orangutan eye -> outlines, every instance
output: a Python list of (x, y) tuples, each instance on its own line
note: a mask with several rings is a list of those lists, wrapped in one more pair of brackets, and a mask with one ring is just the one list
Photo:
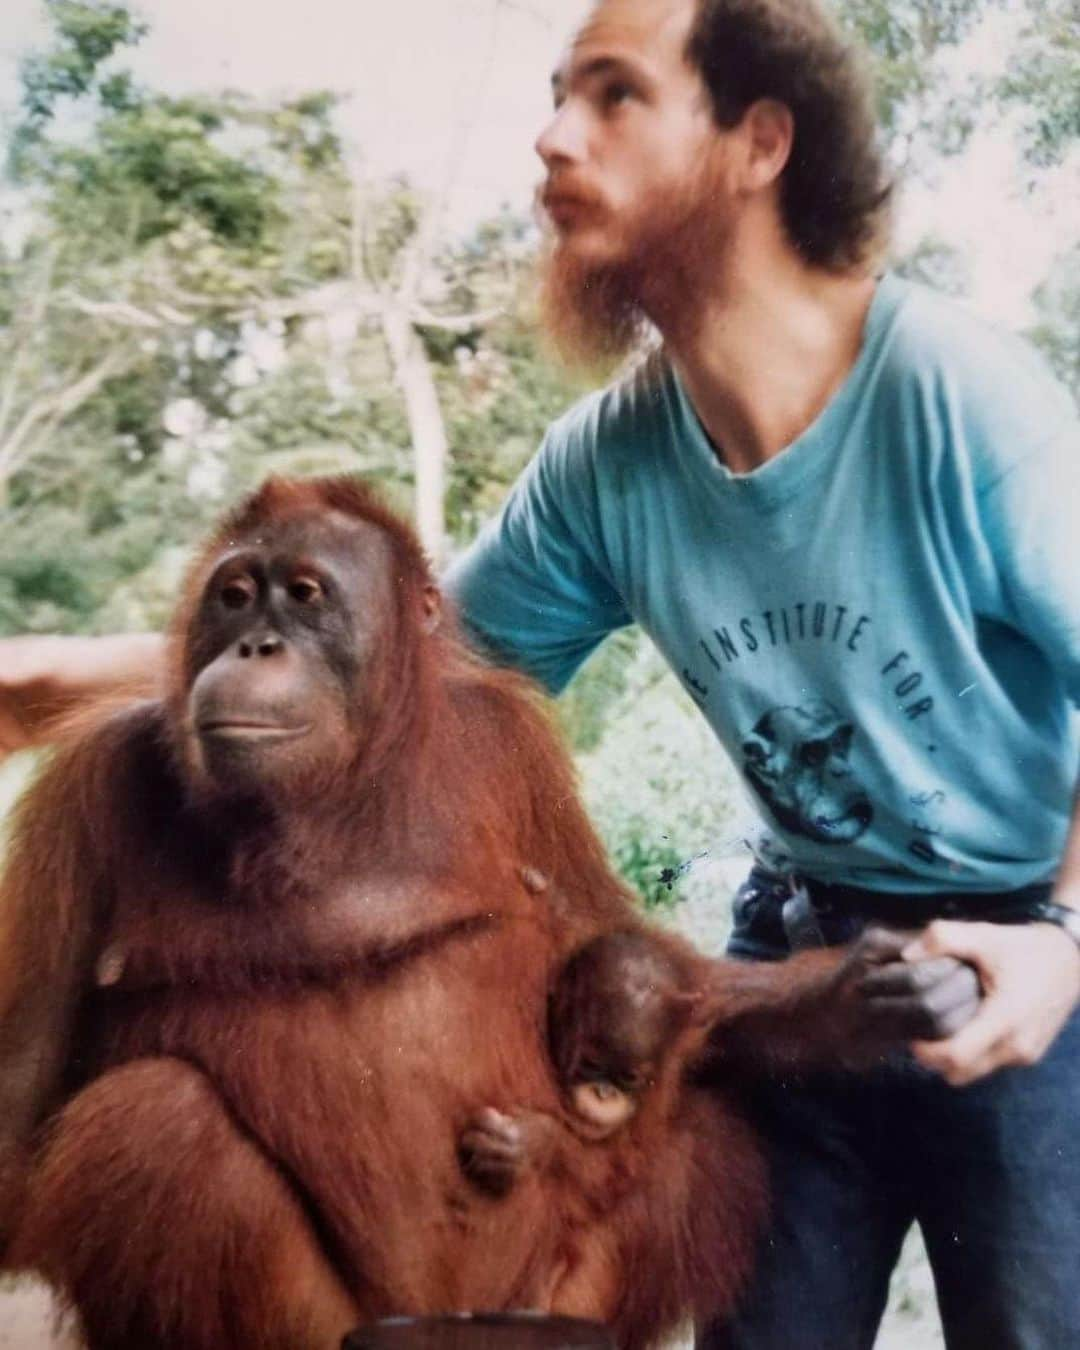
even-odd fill
[(245, 578), (236, 578), (225, 583), (221, 588), (220, 597), (222, 604), (227, 608), (233, 610), (240, 610), (247, 606), (254, 598), (255, 590), (253, 583)]
[(288, 593), (292, 599), (302, 604), (309, 604), (319, 600), (324, 596), (324, 591), (320, 582), (310, 577), (298, 577), (289, 584)]

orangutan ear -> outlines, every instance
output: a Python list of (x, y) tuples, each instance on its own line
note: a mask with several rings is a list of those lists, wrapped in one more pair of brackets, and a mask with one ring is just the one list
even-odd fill
[(442, 614), (442, 598), (439, 589), (434, 585), (426, 585), (423, 590), (421, 604), (421, 628), (424, 633), (429, 634), (435, 631), (441, 622)]

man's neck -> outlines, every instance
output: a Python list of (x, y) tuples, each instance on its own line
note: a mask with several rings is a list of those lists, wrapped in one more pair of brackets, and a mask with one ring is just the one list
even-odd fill
[(776, 456), (810, 426), (842, 384), (858, 357), (865, 321), (874, 290), (874, 279), (862, 272), (830, 272), (806, 266), (789, 247), (774, 240), (753, 250), (735, 239), (715, 272), (715, 286), (705, 285), (682, 306), (665, 306), (667, 313), (679, 313), (679, 322), (660, 324), (668, 351), (698, 416), (723, 462), (732, 472), (746, 473)]

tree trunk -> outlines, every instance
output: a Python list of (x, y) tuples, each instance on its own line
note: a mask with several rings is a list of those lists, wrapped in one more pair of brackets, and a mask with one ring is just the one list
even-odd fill
[(412, 324), (410, 313), (396, 298), (387, 297), (382, 318), (383, 330), (394, 368), (396, 382), (404, 400), (415, 464), (415, 518), (420, 539), (434, 566), (438, 569), (443, 561), (445, 542), (444, 501), (448, 442), (434, 378), (424, 347)]

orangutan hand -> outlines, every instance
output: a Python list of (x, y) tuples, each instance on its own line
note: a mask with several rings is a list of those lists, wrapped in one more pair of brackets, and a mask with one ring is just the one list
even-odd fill
[(903, 950), (903, 960), (916, 964), (957, 957), (978, 972), (983, 998), (975, 1016), (944, 1041), (918, 1037), (911, 1049), (920, 1063), (940, 1073), (951, 1085), (967, 1085), (1000, 1068), (1033, 1065), (1044, 1055), (1080, 998), (1080, 951), (1070, 935), (1048, 922), (1011, 925), (937, 920)]
[(885, 1044), (943, 1040), (953, 1035), (976, 1015), (980, 1000), (979, 978), (972, 966), (952, 955), (934, 955), (927, 959), (909, 960), (904, 955), (917, 938), (918, 934), (875, 925), (870, 927), (851, 945), (839, 979), (865, 1004), (860, 1021)]

